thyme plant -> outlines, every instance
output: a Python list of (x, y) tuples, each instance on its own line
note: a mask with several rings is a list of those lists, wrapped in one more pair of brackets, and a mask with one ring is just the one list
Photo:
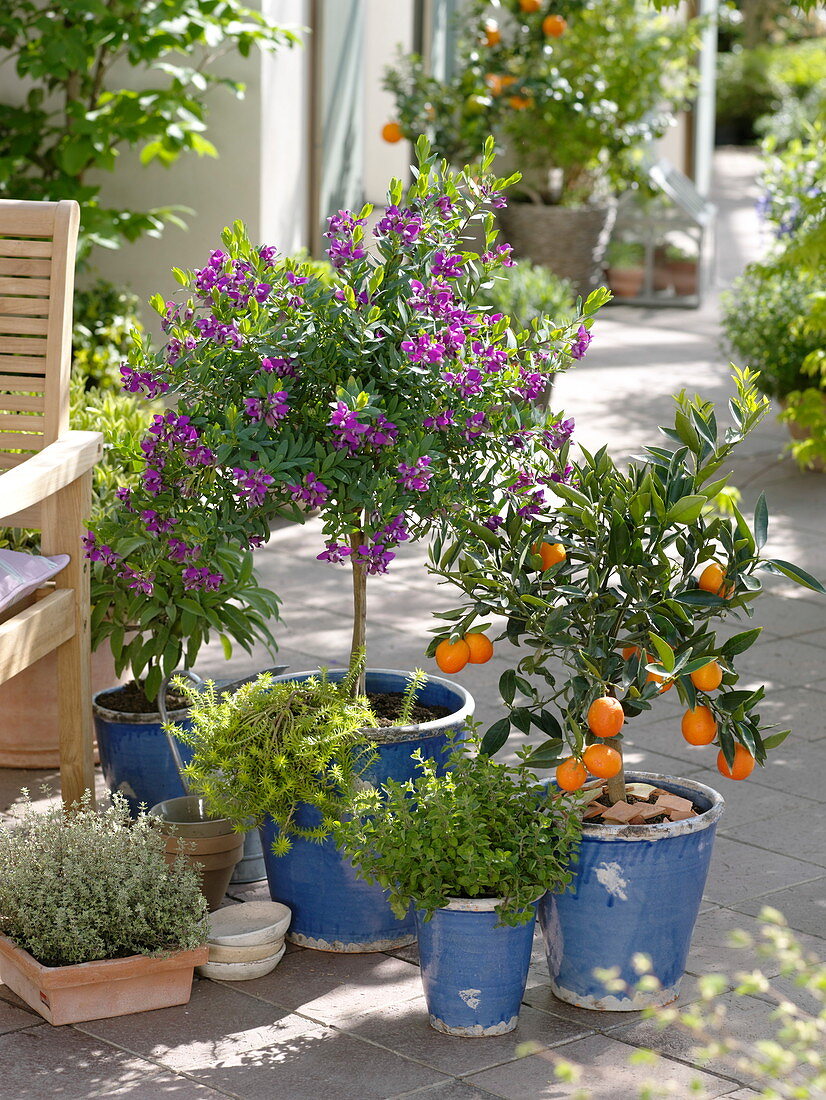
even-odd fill
[[(222, 695), (210, 681), (202, 694), (181, 677), (172, 682), (190, 701), (192, 730), (169, 729), (193, 749), (193, 759), (184, 772), (192, 791), (203, 795), (213, 814), (229, 819), (239, 831), (261, 825), (269, 814), (280, 828), (272, 849), (277, 856), (290, 851), (292, 835), (321, 842), (347, 807), (347, 799), (356, 781), (374, 755), (363, 729), (377, 724), (366, 698), (352, 695), (352, 687), (363, 666), (363, 655), (339, 683), (330, 682), (325, 671), (304, 681), (278, 682), (267, 672), (230, 695)], [(300, 825), (295, 816), (300, 803), (314, 808), (320, 817), (314, 826)]]
[(401, 919), (412, 902), (430, 917), (436, 909), (447, 905), (452, 898), (501, 898), (496, 910), (502, 924), (517, 925), (533, 918), (532, 902), (547, 890), (560, 891), (569, 883), (580, 827), (574, 799), (551, 799), (524, 762), (515, 767), (495, 762), (485, 755), (469, 756), (461, 750), (454, 751), (447, 773), (440, 774), (439, 765), (417, 750), (414, 754), (420, 774), (404, 783), (388, 780), (381, 789), (363, 788), (353, 796), (352, 816), (336, 824), (334, 832), (337, 841), (355, 865), (360, 876), (387, 889), (393, 910)]
[(165, 840), (145, 812), (132, 821), (124, 796), (114, 793), (112, 806), (95, 811), (88, 790), (72, 814), (66, 815), (60, 805), (44, 812), (35, 810), (25, 789), (21, 820), (0, 827), (0, 931), (46, 966), (61, 966), (138, 954), (157, 955), (196, 947), (206, 941), (206, 902), (200, 890), (198, 873), (181, 857), (169, 868), (165, 861)]

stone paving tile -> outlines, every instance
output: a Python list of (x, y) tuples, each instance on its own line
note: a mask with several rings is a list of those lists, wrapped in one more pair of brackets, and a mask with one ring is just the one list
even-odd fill
[(402, 1004), (421, 995), (421, 981), (419, 968), (401, 959), (382, 954), (338, 954), (305, 950), (286, 955), (277, 968), (264, 977), (243, 982), (243, 993), (248, 997), (300, 1013), (322, 1023), (337, 1023), (372, 1009)]
[[(748, 1051), (757, 1040), (764, 1039), (775, 1032), (776, 1026), (770, 1019), (774, 1006), (759, 998), (730, 992), (714, 1000), (714, 1012), (725, 1012), (725, 1020), (708, 1028), (711, 1038), (734, 1040)], [(670, 1024), (662, 1028), (653, 1020), (642, 1020), (630, 1026), (612, 1032), (612, 1036), (641, 1047), (654, 1050), (669, 1057), (690, 1063), (697, 1062), (696, 1049), (704, 1042), (681, 1024)], [(705, 1069), (747, 1085), (758, 1084), (754, 1075), (737, 1067), (737, 1057), (723, 1055), (703, 1064)], [(703, 1014), (710, 1022), (711, 1006)]]
[(54, 1097), (60, 1100), (88, 1100), (115, 1096), (138, 1100), (215, 1100), (222, 1094), (191, 1080), (167, 1072), (128, 1051), (118, 1049), (69, 1027), (55, 1028), (45, 1025), (0, 1037), (0, 1094), (6, 1100), (43, 1100)]
[(412, 1092), (397, 1094), (387, 1100), (491, 1100), (494, 1094), (463, 1082), (451, 1080), (445, 1083)]
[(197, 981), (190, 1005), (80, 1025), (84, 1032), (148, 1057), (174, 1071), (183, 1072), (216, 1089), (251, 1100), (271, 1100), (275, 1094), (293, 1100), (315, 1100), (326, 1095), (341, 1100), (377, 1100), (442, 1080), (443, 1075), (374, 1045), (354, 1038), (219, 983)]
[(795, 885), (808, 882), (818, 876), (820, 870), (814, 865), (761, 849), (739, 840), (718, 836), (715, 841), (711, 866), (704, 895), (707, 900), (732, 907), (741, 908), (737, 903)]
[(521, 1010), (518, 1028), (507, 1034), (473, 1041), (467, 1038), (444, 1035), (430, 1027), (425, 999), (421, 997), (400, 1006), (387, 1006), (339, 1024), (348, 1033), (373, 1042), (442, 1072), (461, 1077), (518, 1058), (520, 1046), (528, 1042), (536, 1049), (543, 1049), (569, 1042), (590, 1033), (591, 1029), (525, 1006)]
[(724, 798), (738, 785), (754, 798), (755, 804), (760, 805), (763, 789), (768, 788), (784, 793), (788, 804), (801, 797), (808, 802), (822, 803), (824, 794), (823, 759), (823, 747), (821, 743), (808, 741), (790, 735), (782, 744), (770, 753), (764, 767), (757, 767), (747, 781), (739, 784), (732, 781), (722, 780), (716, 768), (716, 753), (706, 758), (705, 775), (698, 773), (696, 777), (714, 787), (720, 787)]
[[(745, 656), (757, 650), (764, 642), (764, 638), (769, 634), (778, 637), (794, 637), (806, 641), (811, 634), (826, 629), (826, 603), (822, 597), (818, 597), (809, 591), (805, 596), (792, 602), (773, 593), (764, 595), (756, 606), (756, 611), (754, 619), (738, 628), (743, 630), (763, 625), (763, 632), (754, 647)], [(778, 550), (772, 550), (778, 557), (782, 556)], [(795, 553), (794, 549), (790, 549), (789, 553)]]
[(673, 1081), (677, 1096), (689, 1096), (691, 1081), (698, 1080), (705, 1086), (707, 1098), (720, 1097), (731, 1091), (732, 1083), (665, 1058), (656, 1067), (628, 1065), (628, 1059), (633, 1053), (633, 1048), (606, 1035), (593, 1035), (551, 1051), (532, 1054), (520, 1060), (470, 1076), (469, 1082), (507, 1100), (555, 1100), (573, 1095), (579, 1086), (558, 1081), (554, 1074), (554, 1059), (559, 1058), (583, 1066), (581, 1085), (588, 1088), (590, 1100), (630, 1100), (644, 1083), (654, 1081), (661, 1085)]
[[(740, 971), (760, 970), (768, 977), (773, 978), (779, 973), (781, 964), (775, 960), (763, 957), (756, 948), (765, 941), (761, 934), (762, 925), (757, 919), (728, 908), (717, 908), (700, 914), (696, 923), (691, 947), (686, 966), (687, 972), (696, 975), (719, 972), (733, 977)], [(753, 937), (755, 948), (733, 947), (729, 942), (730, 934), (736, 930), (746, 932)], [(798, 933), (797, 937), (805, 950), (823, 955), (823, 940)]]
[[(33, 1027), (42, 1019), (27, 1008), (21, 1000), (0, 984), (0, 1034), (3, 1034)], [(2, 995), (6, 993), (10, 994), (17, 1003), (12, 1003)]]
[[(762, 717), (767, 723), (775, 725), (779, 729), (790, 729), (795, 738), (810, 741), (815, 741), (826, 737), (826, 693), (809, 687), (804, 691), (794, 688), (771, 691), (760, 703), (759, 709)], [(823, 660), (826, 665), (826, 639), (824, 637)], [(801, 640), (801, 644), (808, 644), (805, 635)]]
[[(821, 877), (807, 883), (797, 885), (792, 889), (785, 889), (731, 905), (736, 911), (753, 915), (757, 915), (764, 906), (770, 906), (781, 911), (792, 929), (809, 934), (826, 942), (826, 877)], [(826, 946), (820, 954), (826, 957)]]
[[(748, 843), (757, 847), (782, 854), (826, 868), (826, 818), (820, 813), (809, 812), (808, 802), (802, 810), (798, 802), (795, 808), (779, 814), (754, 821), (748, 827)], [(726, 827), (728, 823), (724, 816), (718, 830), (718, 835), (736, 839)]]

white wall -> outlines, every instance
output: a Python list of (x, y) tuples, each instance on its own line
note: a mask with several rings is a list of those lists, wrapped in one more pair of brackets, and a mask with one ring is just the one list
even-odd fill
[(364, 125), (364, 185), (366, 200), (376, 204), (384, 204), (387, 185), (391, 177), (400, 177), (406, 182), (414, 151), (406, 140), (393, 145), (383, 142), (381, 131), (385, 123), (395, 119), (394, 98), (380, 87), (384, 68), (395, 63), (399, 45), (407, 53), (413, 48), (413, 0), (394, 0), (393, 4), (384, 0), (365, 0), (364, 82), (365, 92)]

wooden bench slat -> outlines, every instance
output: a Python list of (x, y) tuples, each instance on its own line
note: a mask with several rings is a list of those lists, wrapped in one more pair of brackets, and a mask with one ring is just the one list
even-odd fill
[(42, 412), (45, 407), (45, 396), (11, 393), (4, 393), (2, 383), (0, 381), (0, 409), (6, 412), (17, 412), (28, 411), (36, 413)]
[(41, 298), (0, 297), (0, 314), (35, 316), (44, 316), (48, 314), (49, 306), (49, 298)]
[(48, 331), (48, 317), (14, 316), (5, 316), (0, 312), (0, 333), (23, 335), (38, 335), (45, 336)]
[(33, 393), (45, 393), (45, 379), (43, 375), (24, 374), (21, 370), (20, 374), (3, 374), (3, 366), (0, 366), (0, 392), (5, 391), (24, 394)]
[(0, 257), (0, 275), (9, 276), (40, 276), (48, 278), (51, 274), (51, 262), (47, 259), (23, 257)]
[(14, 277), (0, 277), (0, 294), (7, 295), (25, 295), (47, 297), (50, 291), (50, 280), (38, 278)]
[[(44, 429), (44, 418), (43, 414), (10, 412), (5, 409), (2, 397), (0, 397), (0, 433), (11, 431), (19, 431), (24, 432), (29, 431), (42, 433)], [(4, 436), (0, 434), (0, 442)]]
[(11, 336), (0, 336), (0, 354), (9, 354), (21, 356), (30, 356), (45, 355), (47, 347), (47, 339), (23, 338)]
[(74, 592), (65, 588), (56, 590), (44, 598), (0, 625), (0, 682), (4, 682), (65, 642), (75, 634)]
[(0, 431), (0, 450), (18, 450), (39, 451), (43, 445), (43, 438), (42, 434), (33, 434), (11, 431)]
[(31, 240), (0, 237), (0, 256), (18, 256), (38, 258), (50, 258), (53, 253), (53, 245), (51, 240)]

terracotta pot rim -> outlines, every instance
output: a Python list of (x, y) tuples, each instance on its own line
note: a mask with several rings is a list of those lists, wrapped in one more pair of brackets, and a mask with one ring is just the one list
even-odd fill
[(44, 989), (52, 989), (98, 983), (101, 979), (101, 969), (105, 968), (107, 978), (115, 979), (132, 977), (135, 970), (161, 971), (187, 968), (199, 965), (208, 958), (208, 947), (206, 943), (196, 948), (173, 951), (163, 956), (134, 955), (112, 959), (103, 959), (55, 967), (42, 964), (27, 951), (5, 935), (0, 934), (0, 955), (4, 955), (15, 961), (19, 967)]
[[(123, 690), (123, 685), (113, 688), (108, 688), (94, 695), (92, 701), (93, 711), (106, 721), (137, 725), (160, 724), (162, 720), (159, 712), (139, 713), (113, 710), (102, 705), (98, 701), (101, 695)], [(187, 707), (168, 712), (169, 719), (175, 721), (186, 718), (190, 709)]]
[[(626, 776), (626, 782), (647, 782), (655, 786), (667, 787), (669, 783), (703, 796), (710, 804), (707, 810), (695, 817), (673, 822), (650, 823), (641, 825), (596, 823), (588, 822), (583, 825), (582, 835), (583, 839), (599, 841), (642, 841), (663, 840), (669, 837), (698, 832), (716, 825), (722, 815), (725, 805), (723, 797), (716, 790), (698, 781), (653, 773), (635, 771)], [(594, 784), (588, 783), (585, 789)]]

